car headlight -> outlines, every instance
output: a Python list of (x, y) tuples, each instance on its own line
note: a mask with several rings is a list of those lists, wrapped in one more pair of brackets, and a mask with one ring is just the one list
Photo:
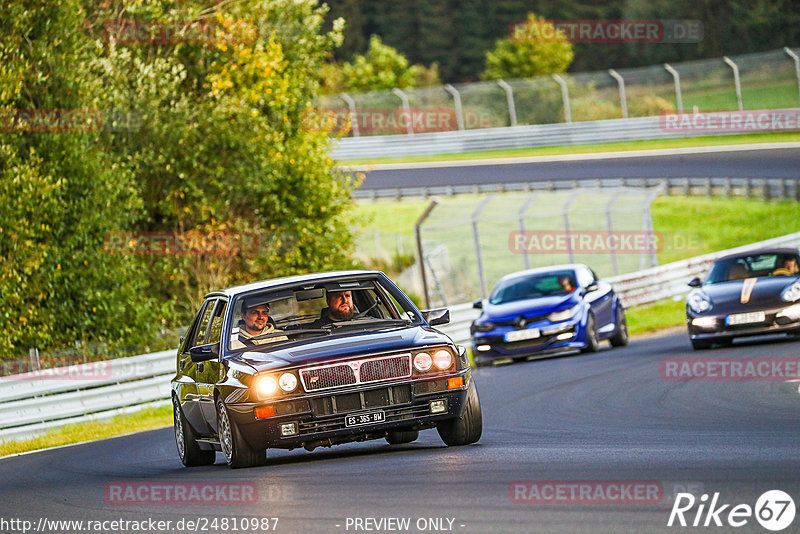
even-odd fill
[(476, 322), (472, 324), (473, 331), (482, 332), (488, 332), (494, 330), (495, 326), (493, 323), (489, 322), (479, 323)]
[(580, 309), (581, 305), (580, 303), (572, 307), (565, 310), (560, 311), (552, 313), (546, 317), (551, 322), (558, 322), (566, 320), (571, 318), (577, 314)]
[(704, 293), (696, 292), (691, 294), (687, 300), (687, 304), (692, 311), (696, 313), (700, 313), (711, 310), (713, 306), (709, 297)]
[(278, 381), (279, 386), (283, 391), (288, 393), (293, 391), (296, 389), (298, 382), (297, 377), (293, 373), (287, 372), (281, 375)]
[(276, 393), (279, 387), (278, 382), (273, 376), (265, 375), (257, 376), (255, 380), (254, 387), (259, 397), (262, 398), (270, 397)]
[(445, 370), (451, 367), (453, 362), (453, 358), (451, 353), (447, 350), (441, 349), (436, 351), (433, 357), (433, 363), (436, 368), (440, 370)]
[(431, 367), (433, 363), (433, 360), (429, 353), (423, 352), (415, 354), (413, 362), (414, 366), (418, 371), (423, 372), (428, 371)]
[(800, 299), (800, 280), (797, 280), (792, 284), (784, 289), (781, 294), (782, 301), (790, 302), (794, 302)]

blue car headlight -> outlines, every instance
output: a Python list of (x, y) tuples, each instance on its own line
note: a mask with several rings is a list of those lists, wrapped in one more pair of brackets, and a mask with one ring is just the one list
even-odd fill
[(693, 292), (687, 300), (687, 304), (691, 310), (695, 313), (702, 313), (708, 311), (712, 309), (713, 305), (710, 298), (705, 293), (699, 292)]
[(781, 294), (782, 301), (790, 302), (794, 302), (800, 299), (800, 280), (797, 280), (792, 284), (784, 289)]
[(579, 311), (582, 304), (579, 303), (570, 308), (549, 314), (546, 318), (551, 322), (558, 322), (567, 320), (573, 318)]

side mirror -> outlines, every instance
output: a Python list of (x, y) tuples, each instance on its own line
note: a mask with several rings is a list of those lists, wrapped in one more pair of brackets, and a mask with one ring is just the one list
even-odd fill
[(441, 325), (449, 323), (450, 321), (449, 309), (445, 308), (439, 308), (441, 309), (425, 310), (421, 311), (423, 317), (429, 324), (431, 326)]
[(587, 293), (595, 291), (599, 289), (599, 285), (597, 283), (593, 283), (586, 287), (586, 291)]
[(217, 358), (219, 354), (219, 341), (218, 343), (202, 345), (190, 348), (190, 352), (191, 360), (196, 363), (212, 360)]
[(483, 308), (483, 304), (482, 300), (478, 300), (474, 302), (472, 307), (475, 309), (481, 309)]
[(689, 286), (694, 288), (701, 287), (702, 283), (699, 277), (694, 277), (688, 284)]

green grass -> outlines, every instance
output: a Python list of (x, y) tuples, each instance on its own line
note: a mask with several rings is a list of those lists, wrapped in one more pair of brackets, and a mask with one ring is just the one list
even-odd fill
[(684, 300), (665, 299), (651, 304), (631, 307), (625, 311), (628, 324), (629, 334), (633, 336), (656, 332), (670, 327), (683, 325), (685, 323)]
[(172, 409), (171, 405), (154, 408), (149, 408), (130, 414), (116, 416), (108, 420), (66, 425), (41, 436), (25, 440), (4, 442), (0, 443), (0, 457), (13, 454), (98, 439), (172, 425)]
[[(797, 107), (798, 103), (798, 90), (796, 82), (786, 82), (788, 83), (765, 86), (742, 86), (742, 99), (744, 110), (781, 109)], [(689, 92), (683, 94), (684, 111), (691, 112), (694, 105), (698, 106), (700, 112), (723, 110), (739, 110), (735, 88), (728, 90), (713, 90), (701, 92)]]
[(424, 162), (470, 160), (498, 158), (541, 156), (607, 152), (608, 151), (630, 151), (654, 149), (662, 149), (759, 143), (794, 142), (800, 141), (800, 133), (785, 132), (780, 133), (746, 134), (741, 135), (709, 136), (675, 139), (620, 142), (562, 146), (527, 148), (483, 151), (449, 154), (396, 157), (375, 157), (367, 159), (345, 160), (336, 161), (341, 166), (387, 163)]

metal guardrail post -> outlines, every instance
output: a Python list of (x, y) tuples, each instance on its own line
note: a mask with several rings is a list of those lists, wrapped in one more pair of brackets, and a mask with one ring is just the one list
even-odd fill
[[(613, 191), (610, 198), (605, 207), (607, 231), (610, 238), (613, 233), (612, 208), (618, 197), (613, 194)], [(615, 276), (619, 274), (619, 269), (616, 249), (612, 248), (610, 252), (610, 257), (612, 265), (612, 269)]]
[(481, 295), (483, 299), (487, 298), (486, 293), (486, 284), (484, 268), (483, 264), (478, 226), (478, 218), (489, 202), (493, 199), (494, 195), (489, 195), (481, 201), (475, 211), (472, 213), (471, 218), (476, 256), (476, 262), (478, 270), (479, 280)]
[(678, 112), (682, 114), (683, 112), (683, 105), (681, 89), (680, 80), (680, 76), (677, 70), (676, 70), (670, 65), (665, 63), (664, 68), (673, 76), (674, 82)]
[(460, 94), (454, 86), (450, 84), (445, 84), (444, 89), (446, 90), (453, 96), (456, 116), (457, 124), (459, 130), (465, 130), (464, 121), (463, 111), (462, 104)]
[(357, 116), (356, 105), (354, 100), (349, 94), (345, 93), (341, 93), (340, 96), (348, 105), (351, 116), (351, 121), (352, 127), (353, 137), (359, 137), (360, 135), (359, 126)]
[(613, 69), (608, 69), (608, 73), (617, 81), (619, 88), (619, 92), (620, 100), (622, 111), (622, 118), (627, 119), (628, 115), (626, 92), (625, 86), (624, 79), (618, 72)]
[(568, 88), (566, 81), (562, 77), (557, 74), (552, 74), (552, 78), (560, 85), (562, 94), (562, 99), (564, 108), (565, 122), (570, 123), (572, 122), (570, 103)]
[[(529, 209), (534, 200), (536, 196), (535, 194), (531, 194), (525, 201), (520, 209), (518, 213), (519, 223), (519, 227), (520, 231), (524, 236), (526, 231), (524, 219), (526, 211)], [(530, 269), (530, 263), (529, 254), (526, 250), (523, 254), (523, 262), (525, 270)]]
[(733, 72), (739, 110), (743, 112), (743, 103), (742, 99), (740, 79), (738, 66), (728, 57), (724, 55), (723, 61), (732, 68)]
[(569, 211), (572, 205), (579, 195), (579, 191), (574, 191), (563, 206), (562, 213), (564, 223), (569, 262), (570, 263), (574, 263), (574, 253), (571, 241), (571, 228), (569, 218)]
[(800, 57), (796, 54), (788, 47), (784, 47), (784, 51), (788, 54), (793, 61), (794, 61), (795, 65), (796, 76), (798, 85), (798, 97), (800, 100)]
[(404, 112), (407, 118), (407, 131), (408, 135), (414, 135), (413, 126), (413, 122), (410, 109), (409, 100), (407, 96), (403, 91), (398, 88), (392, 89), (393, 94), (397, 95), (401, 100)]
[(508, 83), (503, 80), (498, 80), (497, 82), (500, 87), (505, 91), (506, 95), (511, 127), (517, 126), (517, 118), (513, 93), (513, 89)]
[(428, 291), (427, 279), (425, 274), (424, 253), (421, 234), (421, 226), (439, 202), (432, 200), (418, 220), (416, 221), (414, 226), (417, 248), (418, 259), (423, 288), (423, 295), (426, 308), (430, 308), (430, 301)]

